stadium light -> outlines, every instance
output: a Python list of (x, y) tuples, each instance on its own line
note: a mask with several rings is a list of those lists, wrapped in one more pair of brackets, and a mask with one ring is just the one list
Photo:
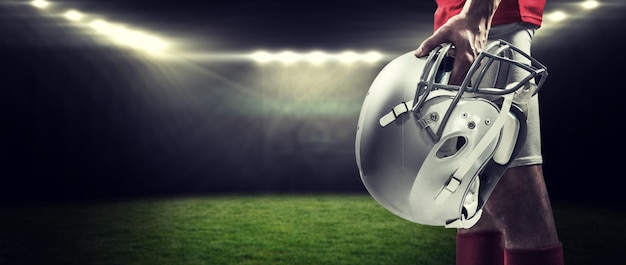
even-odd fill
[[(115, 24), (101, 19), (88, 20), (91, 21), (84, 22), (86, 26), (107, 37), (112, 39), (115, 43), (126, 46), (146, 52), (154, 54), (158, 53), (161, 54), (169, 47), (169, 44), (159, 37), (137, 30), (128, 28), (122, 25)], [(59, 16), (74, 22), (82, 22), (89, 18), (85, 14), (75, 9), (66, 9), (65, 13), (60, 11)], [(33, 0), (29, 3), (35, 7), (41, 9), (49, 8), (51, 4), (49, 1), (43, 0)]]
[(303, 53), (299, 53), (289, 50), (273, 53), (266, 51), (257, 51), (247, 56), (250, 59), (258, 63), (262, 63), (279, 62), (285, 64), (292, 64), (297, 62), (318, 65), (331, 62), (338, 62), (346, 64), (351, 64), (360, 62), (367, 63), (375, 63), (384, 59), (384, 55), (380, 52), (376, 51), (370, 51), (363, 53), (359, 53), (355, 51), (349, 50), (338, 53), (330, 53), (319, 50)]
[(324, 63), (325, 62), (330, 58), (329, 54), (326, 53), (322, 51), (317, 50), (309, 53), (305, 56), (305, 59), (315, 65), (319, 65)]
[(580, 4), (582, 8), (589, 10), (594, 9), (598, 7), (599, 7), (600, 3), (598, 1), (594, 0), (585, 0)]
[(33, 0), (31, 3), (32, 6), (42, 9), (46, 8), (51, 4), (48, 1), (44, 0)]
[(356, 52), (352, 51), (345, 51), (338, 55), (338, 60), (341, 62), (350, 64), (355, 62), (359, 60), (359, 56)]
[[(319, 50), (315, 50), (304, 53), (288, 50), (275, 52), (259, 51), (249, 54), (245, 53), (227, 54), (202, 54), (203, 58), (210, 60), (251, 60), (261, 64), (273, 62), (288, 65), (299, 63), (303, 63), (313, 65), (320, 65), (328, 63), (340, 63), (344, 64), (363, 63), (373, 64), (382, 60), (385, 56), (381, 53), (377, 51), (370, 51), (363, 53), (349, 50), (339, 53), (335, 53)], [(153, 54), (164, 55), (164, 51), (169, 49), (170, 44), (159, 37), (145, 32), (130, 28), (120, 24), (107, 21), (97, 16), (93, 19), (88, 15), (78, 10), (69, 8), (64, 11), (60, 11), (59, 16), (74, 22), (79, 22), (104, 37), (108, 38), (117, 44)], [(46, 8), (52, 5), (49, 1), (43, 0), (31, 0), (30, 4), (41, 9)], [(181, 55), (179, 51), (175, 52), (180, 56), (184, 56), (184, 51)], [(197, 53), (193, 53), (196, 58)]]
[(125, 31), (123, 42), (128, 42), (129, 45), (133, 47), (138, 48), (151, 53), (156, 53), (164, 51), (168, 47), (167, 43), (160, 38), (140, 31), (128, 30), (127, 28)]
[(267, 63), (271, 61), (272, 61), (272, 56), (269, 52), (265, 51), (257, 51), (250, 56), (252, 60), (253, 60), (259, 63)]
[(74, 21), (80, 21), (84, 16), (81, 12), (71, 9), (73, 10), (67, 10), (69, 11), (65, 12), (63, 16), (69, 20)]
[(560, 22), (566, 19), (567, 18), (567, 14), (563, 11), (557, 10), (558, 11), (554, 11), (551, 13), (547, 14), (547, 16), (546, 16), (550, 21), (555, 22)]
[(289, 51), (285, 51), (278, 53), (276, 59), (280, 62), (281, 62), (285, 64), (291, 64), (297, 62), (295, 61), (299, 61), (299, 55), (292, 51), (291, 51), (287, 50)]
[(161, 52), (168, 46), (166, 42), (157, 37), (138, 31), (129, 29), (120, 25), (116, 25), (100, 19), (97, 19), (89, 23), (90, 27), (114, 40), (115, 42), (138, 49), (153, 53)]
[(374, 63), (380, 61), (383, 57), (383, 56), (380, 52), (374, 51), (369, 51), (363, 55), (363, 60), (366, 62), (370, 63)]

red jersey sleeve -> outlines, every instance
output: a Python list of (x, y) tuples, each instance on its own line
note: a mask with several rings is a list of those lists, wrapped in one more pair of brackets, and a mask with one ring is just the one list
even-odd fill
[[(544, 8), (547, 0), (501, 0), (492, 20), (492, 25), (505, 24), (519, 22), (526, 22), (537, 26), (541, 26)], [(436, 0), (438, 7), (434, 14), (434, 28), (435, 30), (442, 26), (449, 18), (460, 13), (466, 0)]]

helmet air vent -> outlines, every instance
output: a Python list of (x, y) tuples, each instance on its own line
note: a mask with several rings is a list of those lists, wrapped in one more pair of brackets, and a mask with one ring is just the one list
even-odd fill
[(449, 157), (456, 155), (456, 153), (464, 147), (467, 142), (466, 138), (462, 136), (455, 136), (457, 137), (452, 137), (445, 140), (440, 146), (436, 153), (436, 157), (441, 159)]

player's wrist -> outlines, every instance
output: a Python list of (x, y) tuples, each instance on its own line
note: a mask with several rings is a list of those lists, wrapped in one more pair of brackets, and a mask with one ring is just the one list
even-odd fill
[(449, 20), (446, 26), (451, 29), (452, 32), (463, 32), (467, 30), (475, 34), (481, 34), (489, 31), (490, 27), (490, 18), (478, 17), (474, 16), (470, 16), (464, 13), (460, 13), (454, 17)]

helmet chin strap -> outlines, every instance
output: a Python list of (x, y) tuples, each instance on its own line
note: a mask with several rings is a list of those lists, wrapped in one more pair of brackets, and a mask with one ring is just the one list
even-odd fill
[(464, 229), (470, 228), (476, 224), (480, 219), (482, 215), (483, 209), (479, 209), (474, 215), (469, 218), (466, 219), (465, 215), (461, 215), (461, 218), (457, 219), (451, 221), (446, 223), (444, 226), (446, 228), (466, 228)]
[(478, 209), (479, 199), (478, 195), (480, 183), (480, 178), (475, 178), (474, 183), (472, 183), (465, 197), (463, 204), (463, 208), (466, 212), (466, 214), (461, 213), (461, 217), (450, 222), (448, 222), (443, 226), (446, 228), (469, 228), (475, 225), (480, 219), (482, 215), (483, 209)]
[[(448, 181), (447, 185), (442, 189), (434, 199), (436, 204), (443, 204), (450, 195), (455, 192), (465, 178), (470, 177), (474, 177), (474, 172), (470, 172), (470, 169), (475, 165), (479, 158), (486, 151), (488, 147), (495, 139), (499, 137), (501, 130), (504, 126), (509, 116), (510, 109), (513, 103), (514, 93), (510, 93), (502, 96), (503, 100), (502, 106), (500, 112), (492, 126), (485, 134), (472, 151), (468, 155)], [(459, 219), (452, 220), (446, 224), (446, 227), (453, 228), (467, 228), (473, 226), (478, 220), (482, 213), (482, 209), (476, 212), (473, 216), (466, 218), (462, 213)], [(512, 87), (518, 84), (516, 83), (510, 83), (507, 87)]]

